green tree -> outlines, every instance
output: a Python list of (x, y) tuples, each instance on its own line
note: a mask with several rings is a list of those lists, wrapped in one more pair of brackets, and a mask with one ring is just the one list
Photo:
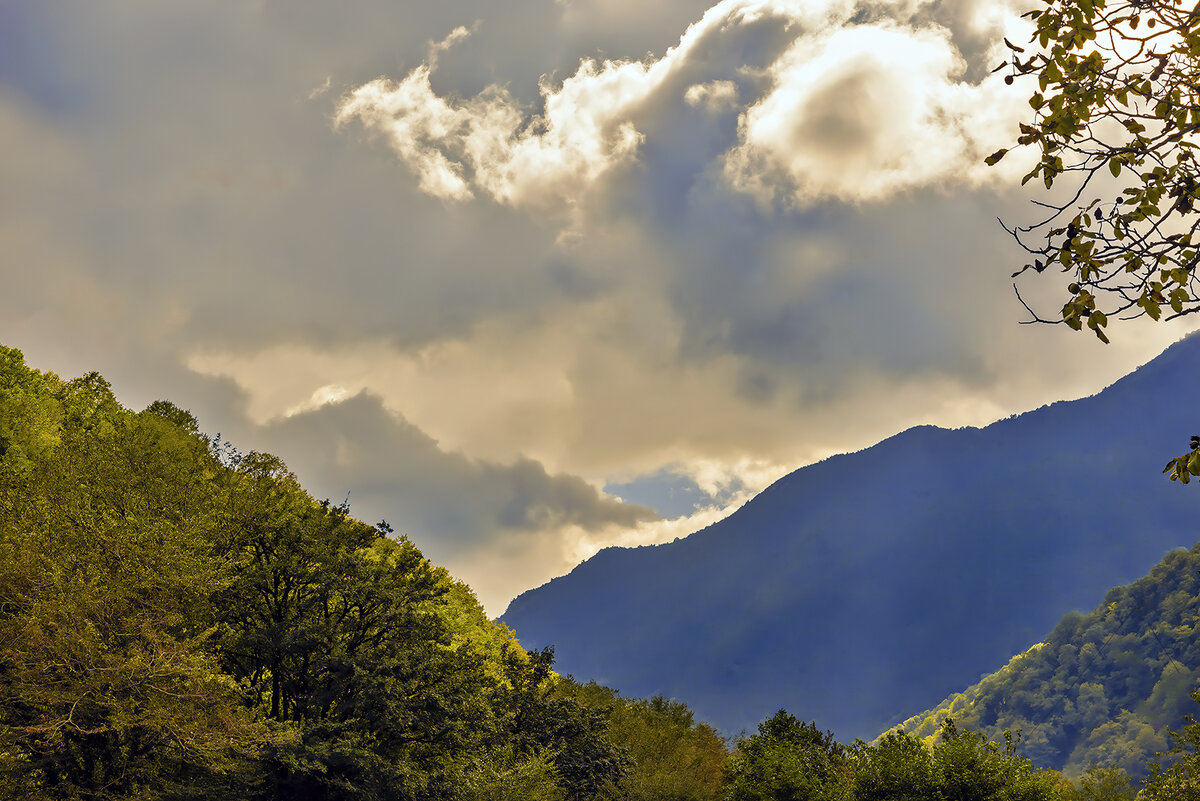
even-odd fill
[(933, 750), (933, 772), (942, 797), (956, 801), (1055, 801), (1055, 781), (1051, 774), (1034, 771), (1029, 761), (1016, 755), (1016, 740), (1006, 732), (1003, 747), (980, 733), (957, 729), (948, 718), (944, 723), (939, 740)]
[(605, 786), (600, 795), (606, 801), (711, 801), (718, 797), (728, 752), (724, 739), (710, 726), (695, 721), (692, 711), (683, 703), (659, 695), (649, 699), (626, 699), (610, 688), (591, 682), (584, 685), (564, 678), (559, 684), (559, 692), (577, 700), (586, 707), (603, 710), (607, 719), (607, 738), (615, 745), (628, 753), (633, 765), (627, 774)]
[[(1168, 751), (1159, 755), (1160, 759), (1152, 764), (1150, 776), (1145, 780), (1143, 789), (1137, 796), (1144, 801), (1200, 801), (1200, 725), (1192, 715), (1186, 717), (1183, 731), (1170, 731), (1172, 746)], [(1200, 692), (1194, 692), (1191, 697), (1200, 703)]]
[[(1050, 213), (1035, 223), (1010, 229), (1033, 258), (1019, 273), (1052, 269), (1066, 274), (1067, 300), (1059, 314), (1048, 320), (1033, 312), (1034, 322), (1062, 322), (1079, 331), (1086, 325), (1104, 342), (1110, 317), (1146, 315), (1157, 321), (1200, 311), (1200, 252), (1197, 166), (1194, 135), (1200, 128), (1200, 15), (1179, 0), (1047, 0), (1044, 6), (1025, 15), (1034, 21), (1035, 32), (1028, 49), (1010, 42), (1012, 78), (1032, 75), (1037, 85), (1030, 98), (1031, 120), (1021, 124), (1018, 145), (1036, 148), (1040, 159), (1024, 180), (1041, 179), (1047, 189), (1062, 184), (1067, 191), (1046, 204)], [(993, 165), (1008, 152), (1002, 149), (987, 159)]]
[(578, 801), (595, 798), (608, 786), (620, 782), (632, 766), (629, 753), (610, 740), (608, 721), (612, 706), (588, 706), (575, 698), (570, 681), (553, 673), (554, 647), (528, 652), (510, 645), (503, 656), (506, 679), (497, 696), (497, 715), (501, 722), (496, 742), (511, 747), (517, 759), (549, 757), (567, 799)]
[(1052, 772), (1034, 771), (1029, 761), (1016, 755), (1016, 740), (1006, 733), (1004, 746), (991, 741), (981, 734), (958, 728), (948, 717), (943, 723), (933, 747), (899, 730), (890, 733), (873, 745), (858, 742), (853, 753), (853, 780), (848, 798), (854, 801), (926, 801), (931, 798), (952, 801), (1057, 801), (1062, 795), (1059, 790), (1060, 777)]
[(896, 730), (888, 733), (874, 745), (858, 743), (854, 753), (854, 777), (851, 797), (856, 801), (923, 801), (937, 797), (932, 751), (919, 739)]
[(1078, 798), (1082, 801), (1134, 801), (1136, 790), (1128, 773), (1118, 767), (1093, 765), (1081, 776)]
[(210, 645), (214, 618), (209, 598), (218, 581), (219, 567), (209, 546), (214, 520), (212, 494), (203, 488), (214, 467), (204, 442), (193, 433), (154, 413), (137, 415), (120, 408), (105, 381), (94, 373), (67, 383), (25, 368), (18, 351), (0, 350), (0, 421), (22, 421), (4, 428), (0, 480), (0, 782), (14, 797), (79, 798), (129, 798), (228, 797), (224, 791), (249, 779), (249, 767), (265, 732), (239, 704), (235, 686), (219, 669)]
[(829, 732), (821, 732), (814, 723), (803, 723), (782, 709), (771, 718), (760, 724), (756, 733), (738, 740), (726, 768), (724, 798), (729, 801), (831, 801), (840, 797), (848, 777), (849, 765), (845, 749)]
[(408, 540), (387, 538), (386, 523), (379, 530), (350, 518), (346, 509), (312, 501), (277, 457), (253, 453), (237, 458), (230, 480), (227, 540), (220, 550), (227, 555), (229, 580), (216, 598), (221, 623), (220, 650), (223, 666), (244, 690), (252, 706), (296, 735), (268, 753), (274, 795), (281, 798), (374, 799), (452, 798), (462, 767), (491, 724), (481, 660), (468, 642), (456, 646), (435, 602), (450, 590), (444, 574), (431, 566)]

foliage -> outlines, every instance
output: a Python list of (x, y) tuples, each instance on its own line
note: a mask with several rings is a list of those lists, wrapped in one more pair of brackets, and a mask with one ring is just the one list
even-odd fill
[(1079, 791), (1076, 797), (1081, 801), (1134, 801), (1136, 790), (1128, 773), (1118, 767), (1091, 765), (1081, 778)]
[(596, 797), (605, 786), (619, 782), (631, 768), (628, 752), (611, 741), (608, 734), (608, 718), (611, 708), (587, 706), (571, 695), (569, 687), (563, 688), (564, 680), (552, 672), (554, 649), (550, 647), (528, 652), (510, 647), (505, 651), (504, 662), (507, 681), (500, 694), (501, 733), (513, 746), (518, 757), (548, 754), (568, 799), (574, 801)]
[(1169, 474), (1169, 478), (1173, 481), (1178, 481), (1183, 484), (1189, 484), (1192, 476), (1200, 476), (1200, 435), (1192, 435), (1190, 442), (1190, 450), (1181, 456), (1171, 459), (1163, 470), (1163, 474)]
[(0, 460), (0, 766), (7, 786), (36, 785), (46, 797), (157, 798), (197, 794), (221, 798), (222, 787), (244, 775), (259, 746), (273, 736), (237, 704), (236, 687), (218, 668), (209, 644), (214, 620), (208, 594), (217, 586), (219, 570), (204, 539), (214, 528), (212, 494), (205, 487), (214, 467), (203, 444), (157, 414), (129, 414), (118, 406), (106, 382), (94, 373), (68, 383), (25, 367), (18, 351), (0, 349), (0, 418), (5, 452)]
[(1029, 762), (1016, 754), (1016, 740), (1005, 731), (1003, 747), (979, 733), (959, 729), (950, 718), (945, 718), (933, 747), (901, 731), (890, 732), (874, 745), (858, 742), (853, 755), (853, 782), (849, 797), (852, 801), (923, 801), (940, 798), (968, 801), (1054, 801), (1058, 796), (1056, 777), (1047, 773), (1034, 771)]
[(693, 713), (686, 704), (658, 695), (649, 699), (629, 699), (620, 697), (614, 690), (591, 682), (583, 686), (568, 678), (561, 681), (560, 688), (586, 706), (607, 710), (607, 736), (612, 743), (627, 752), (632, 762), (629, 772), (618, 781), (605, 786), (599, 796), (607, 801), (711, 801), (719, 796), (722, 774), (729, 754), (724, 740), (710, 725), (695, 722)]
[(252, 453), (238, 459), (236, 471), (230, 475), (229, 539), (221, 544), (230, 580), (216, 597), (222, 629), (220, 652), (223, 666), (244, 689), (253, 706), (271, 720), (295, 725), (300, 736), (286, 748), (272, 752), (276, 792), (282, 795), (311, 795), (319, 791), (327, 797), (423, 797), (450, 779), (446, 769), (477, 741), (488, 720), (480, 661), (467, 646), (452, 650), (449, 631), (430, 603), (449, 591), (445, 581), (406, 539), (388, 539), (379, 531), (350, 518), (346, 508), (313, 503), (277, 458)]
[(727, 801), (819, 801), (837, 799), (848, 776), (849, 765), (844, 747), (828, 732), (822, 733), (814, 723), (803, 723), (785, 711), (780, 709), (773, 717), (761, 723), (756, 734), (739, 739), (727, 766), (723, 799)]
[(27, 368), (19, 351), (0, 347), (0, 798), (123, 799), (588, 799), (618, 782), (630, 766), (625, 751), (608, 740), (610, 708), (588, 707), (561, 690), (567, 683), (552, 672), (553, 650), (526, 655), (507, 628), (489, 622), (470, 589), (427, 561), (409, 540), (352, 519), (347, 508), (313, 500), (279, 459), (204, 437), (191, 413), (161, 400), (137, 414), (122, 407), (98, 373), (67, 381)]
[[(1041, 178), (1046, 188), (1067, 183), (1066, 197), (1048, 202), (1049, 218), (1011, 231), (1034, 258), (1021, 272), (1056, 267), (1068, 276), (1068, 298), (1058, 320), (1079, 331), (1085, 324), (1104, 342), (1110, 316), (1176, 317), (1200, 311), (1200, 246), (1195, 132), (1200, 129), (1200, 15), (1178, 0), (1047, 0), (1044, 7), (1026, 14), (1035, 24), (1032, 53), (1009, 42), (1013, 75), (1036, 76), (1037, 88), (1029, 99), (1033, 119), (1020, 125), (1019, 145), (1036, 147), (1040, 159), (1023, 181)], [(1008, 151), (1002, 149), (986, 160), (995, 165)]]
[(1052, 772), (1034, 770), (1029, 761), (1016, 754), (1016, 739), (1005, 733), (1003, 745), (989, 740), (984, 735), (958, 728), (950, 718), (945, 719), (930, 744), (900, 730), (890, 732), (873, 745), (858, 740), (849, 751), (811, 724), (802, 724), (782, 710), (759, 727), (759, 733), (738, 741), (738, 749), (730, 759), (724, 798), (734, 800), (804, 801), (809, 798), (833, 801), (1023, 801), (1066, 801), (1060, 777)]
[(1005, 729), (1024, 732), (1019, 752), (1041, 766), (1057, 768), (1076, 778), (1092, 764), (1113, 765), (1138, 778), (1145, 775), (1146, 764), (1154, 752), (1167, 747), (1163, 726), (1179, 722), (1191, 704), (1188, 695), (1200, 679), (1200, 641), (1196, 633), (1200, 618), (1200, 544), (1187, 551), (1172, 551), (1149, 575), (1128, 586), (1111, 589), (1103, 604), (1088, 615), (1067, 614), (1046, 640), (1013, 659), (1008, 665), (931, 710), (904, 721), (902, 729), (921, 738), (933, 738), (940, 720), (950, 715), (962, 724), (997, 737)]
[[(1191, 714), (1184, 719), (1186, 724), (1182, 731), (1170, 731), (1172, 746), (1166, 753), (1160, 755), (1163, 759), (1152, 764), (1150, 775), (1144, 783), (1144, 788), (1137, 798), (1147, 801), (1200, 801), (1200, 725)], [(1193, 692), (1191, 698), (1200, 703), (1200, 692)]]

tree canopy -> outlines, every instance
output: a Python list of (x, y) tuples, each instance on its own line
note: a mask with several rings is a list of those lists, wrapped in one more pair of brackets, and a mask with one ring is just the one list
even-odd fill
[[(280, 459), (205, 436), (191, 413), (165, 400), (136, 413), (121, 406), (106, 381), (95, 372), (70, 381), (26, 367), (21, 352), (0, 346), (0, 799), (321, 799), (325, 801), (584, 801), (603, 798), (657, 798), (642, 785), (673, 786), (677, 800), (711, 798), (714, 767), (725, 759), (724, 743), (709, 729), (695, 726), (683, 705), (626, 701), (603, 687), (586, 691), (553, 671), (553, 649), (526, 653), (506, 627), (489, 621), (470, 589), (427, 561), (409, 539), (352, 518), (347, 507), (313, 499)], [(689, 757), (669, 766), (656, 756), (664, 752)], [(635, 767), (642, 784), (625, 786)]]
[[(1175, 0), (1046, 0), (1044, 6), (1025, 15), (1036, 27), (1028, 47), (1005, 41), (1011, 51), (1009, 82), (1026, 75), (1036, 80), (1029, 121), (1021, 123), (1017, 145), (1036, 148), (1039, 160), (1025, 178), (1062, 190), (1041, 205), (1046, 213), (1030, 223), (1009, 229), (1033, 258), (1019, 273), (1057, 271), (1065, 274), (1067, 299), (1058, 316), (1046, 317), (1030, 308), (1034, 322), (1061, 322), (1079, 331), (1085, 326), (1106, 343), (1109, 318), (1147, 316), (1157, 321), (1200, 311), (1200, 214), (1196, 132), (1200, 130), (1200, 12)], [(1009, 151), (1005, 148), (987, 159), (993, 165)]]

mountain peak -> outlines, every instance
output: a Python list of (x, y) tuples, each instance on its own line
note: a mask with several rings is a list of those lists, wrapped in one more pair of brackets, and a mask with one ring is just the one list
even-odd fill
[(727, 733), (749, 728), (781, 706), (843, 738), (868, 737), (976, 680), (1041, 639), (1068, 610), (1090, 608), (1108, 588), (1140, 576), (1170, 548), (1192, 545), (1195, 498), (1160, 475), (1162, 465), (1197, 426), (1194, 398), (1200, 397), (1200, 336), (1192, 335), (1095, 396), (1054, 404), (980, 428), (916, 426), (859, 452), (831, 457), (783, 477), (729, 517), (687, 538), (655, 548), (605, 549), (573, 571), (515, 599), (502, 617), (532, 647), (555, 644), (561, 668), (584, 680), (595, 678), (632, 695), (677, 697)]

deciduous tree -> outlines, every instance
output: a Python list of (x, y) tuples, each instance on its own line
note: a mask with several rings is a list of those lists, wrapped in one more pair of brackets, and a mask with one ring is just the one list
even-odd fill
[[(1064, 273), (1067, 299), (1060, 313), (1046, 317), (1031, 309), (1034, 322), (1061, 322), (1077, 330), (1087, 327), (1106, 343), (1110, 319), (1141, 316), (1164, 320), (1200, 311), (1200, 171), (1196, 151), (1200, 119), (1200, 11), (1178, 0), (1050, 0), (1026, 15), (1036, 28), (1028, 46), (1006, 41), (1011, 51), (1009, 82), (1027, 76), (1035, 82), (1029, 101), (1032, 112), (1028, 122), (1021, 122), (1018, 145), (1035, 148), (1039, 160), (1025, 178), (1062, 190), (1042, 205), (1047, 212), (1030, 223), (1010, 229), (1030, 254), (1030, 261), (1019, 273)], [(988, 157), (993, 165), (1006, 155), (1007, 148)]]

